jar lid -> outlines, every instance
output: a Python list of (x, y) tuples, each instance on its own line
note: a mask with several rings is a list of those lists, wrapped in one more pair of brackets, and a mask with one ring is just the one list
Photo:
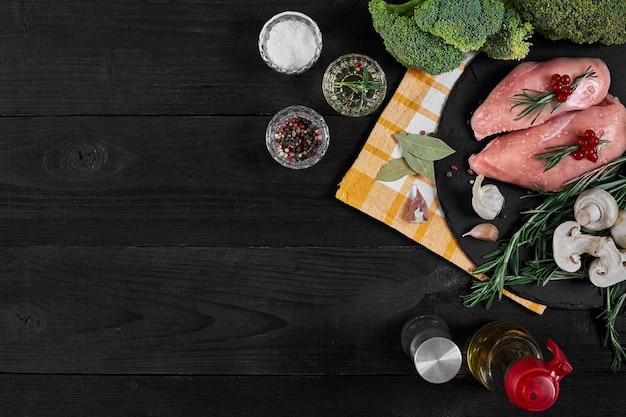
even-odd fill
[(462, 355), (460, 349), (454, 342), (447, 338), (443, 337), (432, 337), (423, 342), (416, 350), (414, 358), (414, 363), (419, 375), (429, 382), (437, 384), (447, 382), (454, 378), (459, 372), (462, 362)]
[(547, 340), (547, 348), (554, 353), (554, 358), (549, 362), (536, 358), (525, 358), (515, 362), (507, 372), (505, 378), (505, 391), (507, 396), (512, 403), (525, 410), (532, 411), (543, 411), (551, 407), (558, 398), (560, 379), (572, 372), (572, 368), (564, 354), (552, 340)]

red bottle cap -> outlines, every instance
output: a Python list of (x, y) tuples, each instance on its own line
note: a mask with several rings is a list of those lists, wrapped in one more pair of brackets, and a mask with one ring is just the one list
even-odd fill
[(554, 355), (553, 359), (549, 362), (536, 358), (524, 358), (513, 364), (506, 374), (505, 381), (505, 391), (507, 396), (513, 404), (525, 410), (532, 411), (544, 411), (553, 405), (559, 395), (559, 381), (565, 376), (572, 373), (573, 369), (566, 357), (554, 341), (547, 339), (547, 347)]

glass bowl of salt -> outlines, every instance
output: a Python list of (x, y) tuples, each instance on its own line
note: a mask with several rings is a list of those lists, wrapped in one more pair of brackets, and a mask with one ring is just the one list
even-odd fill
[(258, 43), (260, 55), (266, 64), (277, 72), (290, 75), (303, 73), (309, 69), (317, 62), (322, 50), (322, 34), (316, 22), (303, 13), (292, 11), (285, 11), (274, 16), (265, 23), (260, 33)]

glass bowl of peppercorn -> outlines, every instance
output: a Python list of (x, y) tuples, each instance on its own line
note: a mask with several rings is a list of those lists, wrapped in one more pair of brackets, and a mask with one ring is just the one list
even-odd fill
[(301, 169), (308, 168), (319, 162), (328, 149), (330, 138), (328, 126), (322, 116), (314, 110), (305, 106), (295, 105), (284, 108), (274, 115), (267, 126), (266, 135), (266, 145), (271, 156), (283, 166), (293, 169)]

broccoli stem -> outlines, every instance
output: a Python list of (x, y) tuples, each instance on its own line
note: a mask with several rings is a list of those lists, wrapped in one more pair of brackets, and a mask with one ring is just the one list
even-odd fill
[(399, 15), (404, 16), (412, 16), (414, 12), (415, 7), (416, 7), (423, 3), (426, 0), (410, 0), (406, 2), (399, 4), (392, 4), (386, 3), (389, 10)]

